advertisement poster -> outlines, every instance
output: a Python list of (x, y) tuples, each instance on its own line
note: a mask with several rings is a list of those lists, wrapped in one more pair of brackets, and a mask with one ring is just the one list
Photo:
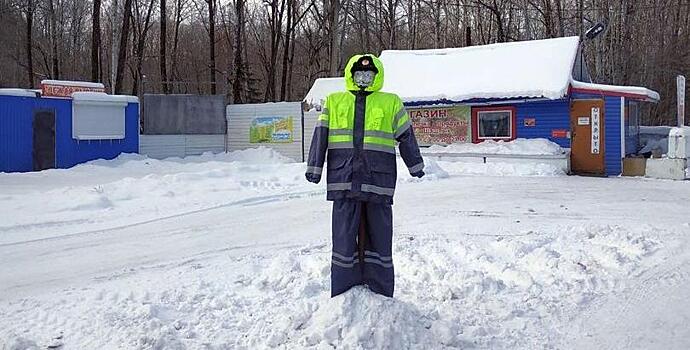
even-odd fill
[(249, 135), (250, 143), (293, 143), (293, 119), (290, 115), (289, 117), (259, 117), (254, 119), (251, 124)]
[(409, 108), (408, 112), (413, 124), (415, 134), (420, 145), (430, 145), (439, 144), (443, 145), (455, 143), (466, 143), (471, 142), (471, 107), (467, 106), (451, 106), (453, 107), (431, 108)]

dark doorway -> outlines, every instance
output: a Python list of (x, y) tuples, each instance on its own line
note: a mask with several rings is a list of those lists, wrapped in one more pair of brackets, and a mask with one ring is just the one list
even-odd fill
[(34, 171), (38, 171), (55, 168), (55, 110), (38, 110), (34, 111), (33, 126), (33, 167)]

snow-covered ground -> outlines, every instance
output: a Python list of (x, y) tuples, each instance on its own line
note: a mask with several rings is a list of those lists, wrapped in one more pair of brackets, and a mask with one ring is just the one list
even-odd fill
[(267, 149), (162, 161), (127, 155), (113, 161), (99, 161), (69, 169), (27, 174), (0, 174), (0, 349), (45, 349), (53, 345), (65, 349), (260, 349), (264, 348), (419, 349), (448, 348), (511, 349), (557, 348), (572, 349), (686, 349), (690, 343), (690, 205), (690, 183), (632, 178), (592, 178), (557, 176), (509, 176), (527, 173), (510, 165), (436, 162), (428, 160), (428, 178), (410, 179), (402, 167), (394, 211), (395, 299), (383, 298), (359, 287), (337, 298), (329, 299), (330, 203), (325, 201), (325, 184), (313, 185), (303, 181), (304, 164), (291, 163)]

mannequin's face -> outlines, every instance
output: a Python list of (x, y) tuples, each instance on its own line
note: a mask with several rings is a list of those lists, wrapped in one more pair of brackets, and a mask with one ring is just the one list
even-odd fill
[(353, 79), (356, 85), (361, 88), (363, 89), (367, 87), (371, 86), (374, 80), (376, 73), (372, 71), (355, 71), (353, 75)]

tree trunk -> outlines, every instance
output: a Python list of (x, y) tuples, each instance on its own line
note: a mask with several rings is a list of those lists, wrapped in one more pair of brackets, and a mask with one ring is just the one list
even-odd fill
[(339, 30), (339, 22), (340, 0), (330, 0), (329, 19), (329, 72), (329, 76), (334, 77), (338, 75), (339, 56), (338, 47), (339, 38), (338, 34)]
[(245, 80), (243, 56), (243, 44), (245, 25), (245, 20), (244, 16), (245, 12), (244, 5), (245, 7), (245, 0), (236, 0), (235, 6), (237, 17), (237, 21), (235, 37), (235, 48), (234, 65), (235, 65), (233, 85), (233, 103), (243, 103), (244, 101), (242, 92), (243, 88), (242, 82)]
[(48, 3), (49, 7), (50, 25), (51, 49), (52, 70), (51, 77), (54, 79), (60, 79), (59, 61), (58, 52), (58, 44), (57, 21), (57, 15), (55, 9), (55, 5), (53, 0), (49, 0)]
[(293, 79), (293, 67), (295, 52), (295, 44), (294, 46), (295, 38), (295, 30), (292, 31), (292, 36), (291, 40), (293, 43), (290, 50), (290, 54), (288, 72), (287, 95), (287, 101), (291, 101), (292, 99), (292, 93), (293, 89), (292, 85)]
[(92, 34), (91, 57), (91, 82), (100, 82), (100, 51), (101, 31), (100, 24), (101, 0), (94, 0), (93, 6), (92, 21)]
[(26, 27), (26, 39), (27, 69), (28, 87), (33, 89), (34, 85), (34, 76), (33, 53), (33, 18), (35, 10), (33, 0), (28, 0), (27, 8), (26, 13), (27, 22)]
[(209, 15), (209, 38), (210, 52), (209, 50), (210, 58), (210, 89), (211, 95), (216, 95), (216, 64), (215, 41), (215, 4), (216, 0), (206, 0), (208, 5)]
[[(178, 53), (179, 37), (180, 27), (183, 20), (182, 13), (182, 0), (177, 0), (176, 5), (175, 22), (173, 43), (173, 47), (171, 68), (171, 72), (174, 81), (180, 80), (178, 75)], [(175, 91), (175, 85), (171, 86), (168, 86), (168, 91), (174, 93)]]
[(294, 10), (295, 0), (288, 0), (287, 9), (287, 21), (286, 28), (285, 41), (283, 47), (282, 67), (281, 88), (280, 101), (285, 101), (286, 97), (286, 93), (288, 70), (289, 53), (294, 19)]
[(168, 93), (167, 75), (166, 66), (166, 56), (167, 34), (167, 25), (166, 4), (166, 0), (160, 0), (160, 51), (159, 58), (162, 90), (164, 94)]
[(115, 94), (120, 94), (124, 91), (123, 83), (125, 66), (127, 59), (127, 48), (131, 18), (131, 12), (132, 0), (125, 0), (124, 6), (123, 21), (120, 39), (116, 73), (115, 90)]
[(139, 37), (135, 39), (137, 43), (136, 50), (136, 70), (133, 82), (132, 91), (132, 95), (136, 95), (139, 96), (139, 83), (142, 78), (143, 80), (143, 62), (145, 46), (145, 43), (150, 26), (150, 22), (155, 2), (155, 0), (150, 0), (147, 10), (146, 16), (142, 28), (139, 32)]

